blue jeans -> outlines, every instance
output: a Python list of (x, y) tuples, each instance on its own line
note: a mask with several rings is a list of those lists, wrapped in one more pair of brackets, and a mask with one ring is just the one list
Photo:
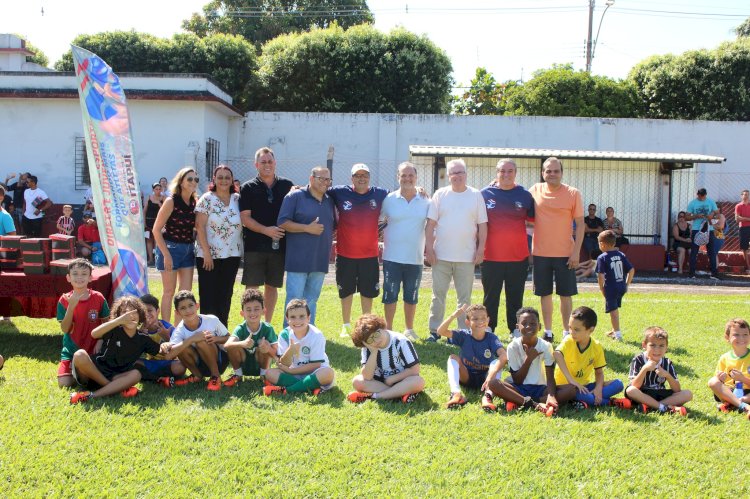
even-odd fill
[[(709, 230), (709, 241), (706, 246), (709, 259), (711, 273), (715, 275), (717, 272), (717, 266), (716, 257), (718, 250), (716, 247), (716, 239), (713, 230)], [(696, 269), (697, 257), (699, 250), (699, 246), (691, 242), (691, 249), (689, 259), (689, 267), (691, 275), (695, 274)], [(697, 230), (691, 230), (691, 240), (694, 240)]]
[[(604, 386), (602, 392), (602, 401), (600, 405), (609, 405), (609, 398), (622, 391), (624, 387), (622, 382), (618, 379), (614, 379), (610, 384)], [(582, 401), (593, 407), (595, 404), (593, 392), (588, 394), (583, 394), (579, 392), (576, 396), (576, 400)], [(593, 391), (597, 383), (590, 383), (585, 385), (588, 390)]]
[[(298, 298), (302, 298), (306, 300), (311, 313), (310, 323), (315, 324), (316, 308), (317, 301), (320, 295), (325, 276), (325, 272), (312, 272), (308, 273), (300, 272), (287, 272), (286, 281), (286, 293), (285, 306), (284, 310), (286, 310), (286, 305), (293, 299)], [(284, 328), (288, 325), (285, 313)]]

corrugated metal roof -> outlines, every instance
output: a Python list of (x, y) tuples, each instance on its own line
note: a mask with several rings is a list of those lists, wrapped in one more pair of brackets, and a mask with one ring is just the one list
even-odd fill
[(552, 156), (563, 159), (617, 160), (622, 161), (647, 161), (671, 163), (721, 163), (727, 160), (723, 157), (695, 154), (647, 152), (607, 151), (573, 150), (481, 147), (445, 146), (419, 145), (409, 145), (409, 151), (412, 156), (434, 156), (438, 155), (451, 156), (474, 157), (546, 158)]

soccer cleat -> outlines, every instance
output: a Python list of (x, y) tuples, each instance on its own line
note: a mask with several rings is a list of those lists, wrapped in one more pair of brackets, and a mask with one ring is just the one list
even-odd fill
[(345, 338), (347, 337), (351, 337), (352, 331), (351, 325), (347, 324), (343, 324), (342, 327), (340, 334), (340, 337)]
[(446, 404), (446, 409), (455, 409), (460, 408), (466, 404), (467, 400), (462, 393), (458, 392), (453, 392), (449, 400)]
[(352, 391), (347, 396), (347, 400), (352, 403), (362, 403), (372, 398), (372, 394), (366, 392)]
[(222, 384), (220, 378), (217, 376), (211, 376), (207, 384), (207, 390), (212, 391), (219, 391), (221, 388)]
[(555, 414), (554, 406), (547, 406), (546, 404), (538, 403), (534, 408), (537, 412), (541, 412), (543, 414), (547, 417), (551, 417)]
[(131, 398), (137, 396), (140, 392), (140, 391), (137, 387), (133, 386), (132, 386), (120, 392), (120, 395), (124, 398)]
[(687, 416), (687, 410), (685, 407), (681, 406), (669, 406), (668, 409), (669, 412), (680, 416)]
[(508, 401), (508, 402), (505, 403), (505, 408), (506, 412), (512, 412), (518, 409), (518, 405), (516, 403)]
[(481, 399), (481, 405), (482, 409), (486, 412), (493, 412), (497, 411), (497, 406), (493, 402), (493, 397), (491, 393), (485, 392)]
[(312, 390), (312, 394), (313, 396), (317, 396), (321, 394), (322, 393), (322, 389), (320, 388), (316, 388)]
[(156, 380), (157, 384), (165, 388), (173, 388), (175, 385), (175, 378), (173, 377), (161, 377)]
[(725, 402), (723, 403), (717, 404), (717, 408), (720, 412), (725, 413), (729, 413), (735, 410), (734, 406)]
[(274, 385), (270, 385), (268, 386), (264, 386), (263, 388), (263, 392), (264, 396), (281, 395), (285, 395), (287, 390), (283, 387), (278, 386)]
[(412, 329), (406, 329), (403, 334), (411, 341), (415, 341), (419, 340), (419, 338), (415, 331)]
[(203, 378), (198, 376), (192, 375), (191, 376), (175, 380), (174, 383), (175, 386), (184, 386), (191, 383), (195, 383), (203, 381)]
[(408, 393), (410, 394), (405, 394), (401, 399), (402, 403), (407, 404), (409, 404), (415, 401), (418, 395), (418, 393)]
[(648, 412), (652, 410), (647, 404), (638, 404), (633, 408), (638, 412), (639, 412), (643, 414), (647, 414)]
[(70, 404), (74, 405), (80, 403), (85, 403), (90, 399), (91, 395), (91, 391), (85, 391), (83, 392), (76, 392), (72, 393), (69, 400)]
[(265, 378), (263, 378), (263, 386), (274, 386), (272, 382)]
[(230, 377), (225, 380), (224, 380), (222, 384), (227, 387), (233, 387), (239, 384), (242, 380), (242, 376), (240, 376), (236, 374), (232, 374)]
[(551, 343), (554, 341), (554, 334), (551, 332), (546, 332), (546, 330), (543, 336), (543, 339), (548, 342)]
[(575, 400), (570, 402), (570, 406), (574, 409), (579, 410), (584, 410), (589, 408), (587, 407), (589, 407), (587, 403), (579, 400)]
[(622, 409), (629, 409), (633, 408), (632, 402), (628, 399), (623, 397), (624, 398), (616, 398), (612, 397), (614, 398), (610, 398), (610, 405)]
[(439, 341), (440, 337), (435, 331), (430, 331), (428, 336), (425, 341), (428, 342), (432, 343), (436, 343)]

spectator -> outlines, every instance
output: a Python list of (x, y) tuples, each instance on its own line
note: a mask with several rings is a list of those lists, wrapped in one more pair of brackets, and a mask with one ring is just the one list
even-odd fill
[[(462, 159), (451, 160), (446, 166), (450, 185), (437, 190), (431, 199), (425, 231), (426, 239), (426, 255), (428, 263), (432, 266), (433, 285), (429, 319), (430, 336), (426, 341), (437, 342), (440, 337), (437, 333), (437, 329), (443, 322), (447, 292), (452, 278), (457, 294), (458, 304), (470, 304), (475, 265), (482, 264), (487, 233), (487, 214), (482, 195), (478, 190), (467, 185), (467, 167)], [(465, 325), (465, 315), (462, 311), (457, 317), (458, 325)]]
[(170, 196), (171, 194), (169, 189), (168, 180), (166, 177), (162, 177), (159, 179), (159, 183), (162, 187), (162, 194), (165, 198)]
[(334, 202), (326, 191), (331, 182), (330, 171), (325, 167), (318, 166), (312, 169), (308, 185), (300, 189), (291, 192), (284, 198), (280, 211), (277, 226), (284, 230), (288, 239), (285, 257), (285, 269), (287, 273), (285, 310), (290, 301), (295, 298), (303, 298), (307, 303), (310, 310), (310, 323), (315, 323), (316, 306), (327, 271), (333, 236), (334, 222)]
[(162, 192), (162, 187), (160, 183), (156, 182), (152, 184), (152, 192), (147, 196), (144, 211), (145, 231), (147, 232), (146, 245), (148, 261), (148, 265), (153, 265), (154, 261), (154, 241), (153, 228), (159, 211), (163, 203), (164, 199)]
[(82, 225), (78, 228), (77, 243), (81, 256), (92, 259), (92, 263), (99, 264), (105, 264), (106, 260), (100, 240), (100, 237), (96, 219), (89, 214), (84, 214)]
[[(543, 164), (542, 169), (543, 182), (536, 184), (529, 189), (536, 203), (535, 212), (535, 223), (532, 252), (534, 256), (534, 266), (533, 277), (535, 294), (541, 297), (542, 315), (545, 329), (544, 340), (553, 341), (552, 325), (553, 303), (552, 297), (553, 281), (560, 299), (560, 311), (563, 327), (563, 338), (568, 334), (569, 319), (572, 312), (572, 296), (577, 295), (576, 272), (585, 228), (581, 193), (575, 188), (562, 183), (563, 166), (559, 159), (550, 156)], [(576, 227), (575, 238), (571, 239), (571, 227), (575, 221)]]
[(686, 253), (691, 247), (692, 242), (690, 226), (686, 220), (686, 215), (684, 211), (680, 211), (678, 214), (677, 221), (672, 228), (673, 244), (673, 249), (677, 254), (678, 263), (677, 264), (678, 274), (682, 274), (683, 270)]
[(534, 201), (530, 193), (515, 182), (517, 170), (516, 163), (510, 159), (502, 159), (497, 163), (495, 183), (481, 190), (487, 210), (487, 238), (485, 248), (485, 259), (482, 265), (482, 282), (484, 293), (483, 305), (487, 308), (489, 319), (489, 327), (494, 333), (498, 324), (498, 313), (500, 294), (505, 286), (505, 303), (506, 323), (509, 333), (513, 334), (516, 329), (517, 318), (516, 313), (523, 305), (524, 288), (528, 272), (528, 264), (529, 250), (526, 229), (526, 221), (534, 218)]
[(185, 167), (178, 171), (170, 185), (172, 195), (165, 200), (158, 213), (153, 229), (154, 238), (157, 245), (155, 263), (161, 274), (163, 291), (161, 313), (163, 320), (170, 322), (172, 307), (167, 305), (172, 303), (176, 287), (179, 286), (179, 290), (191, 290), (195, 263), (194, 243), (195, 213), (197, 198), (196, 190), (199, 183), (198, 173), (191, 167)]
[(12, 195), (8, 193), (8, 188), (4, 184), (0, 184), (0, 187), (2, 187), (4, 192), (5, 192), (0, 199), (2, 202), (2, 208), (12, 216), (15, 209), (15, 205), (14, 204)]
[(73, 209), (71, 205), (67, 204), (62, 207), (63, 215), (59, 217), (56, 225), (59, 234), (72, 235), (75, 229), (75, 222), (72, 217)]
[(584, 219), (585, 224), (584, 233), (584, 241), (583, 246), (587, 257), (591, 258), (591, 252), (598, 249), (598, 236), (604, 229), (604, 224), (603, 220), (596, 216), (597, 208), (596, 204), (590, 204), (588, 207), (588, 214)]
[(718, 270), (718, 255), (724, 245), (725, 241), (725, 233), (727, 222), (726, 218), (723, 213), (719, 212), (719, 214), (711, 220), (711, 223), (714, 228), (715, 242), (714, 252), (715, 266)]
[(689, 202), (686, 212), (686, 220), (692, 221), (691, 234), (690, 273), (690, 277), (695, 277), (695, 273), (699, 246), (695, 242), (695, 237), (698, 231), (704, 228), (708, 231), (709, 237), (706, 247), (708, 254), (711, 272), (710, 279), (718, 279), (716, 263), (715, 237), (714, 228), (711, 224), (711, 219), (719, 215), (719, 211), (717, 205), (713, 200), (707, 197), (707, 192), (705, 188), (701, 188), (697, 191), (696, 198)]
[(215, 168), (209, 191), (202, 195), (195, 208), (195, 222), (197, 238), (196, 253), (196, 264), (198, 268), (199, 295), (202, 313), (214, 315), (227, 327), (234, 285), (242, 253), (242, 228), (240, 220), (239, 193), (234, 192), (233, 173), (227, 165), (220, 165)]
[(23, 225), (25, 236), (32, 238), (37, 238), (41, 237), (44, 214), (44, 210), (48, 209), (52, 204), (52, 202), (44, 191), (38, 187), (38, 180), (36, 176), (32, 175), (27, 175), (27, 188), (24, 192), (24, 206)]
[(257, 288), (264, 285), (265, 322), (271, 323), (278, 297), (278, 289), (283, 286), (286, 245), (285, 231), (276, 225), (284, 198), (290, 191), (293, 185), (292, 181), (276, 174), (277, 164), (274, 153), (270, 148), (264, 147), (255, 152), (255, 166), (258, 173), (256, 177), (246, 182), (240, 190), (239, 207), (243, 229), (244, 249), (244, 262), (242, 282), (247, 288)]
[(624, 230), (622, 222), (614, 216), (614, 209), (611, 207), (607, 207), (605, 213), (606, 217), (603, 221), (603, 230), (611, 230), (617, 235), (616, 246), (618, 248), (623, 245), (629, 243), (628, 239), (623, 236)]
[(746, 273), (750, 274), (750, 191), (746, 189), (741, 192), (741, 201), (735, 207), (735, 219), (738, 223), (739, 227), (739, 233), (740, 247), (744, 254), (746, 265)]
[[(13, 201), (13, 205), (14, 209), (12, 213), (14, 217), (15, 224), (17, 228), (22, 227), (22, 221), (24, 202), (24, 193), (27, 187), (26, 182), (30, 173), (26, 172), (27, 173), (11, 174), (7, 175), (5, 180), (7, 195), (12, 193)], [(8, 180), (18, 177), (18, 181), (12, 184), (8, 184)]]
[[(0, 206), (0, 235), (15, 235), (16, 233), (15, 225), (12, 217), (5, 209), (1, 204)], [(5, 188), (1, 183), (0, 185), (0, 199), (6, 194)]]
[(392, 330), (400, 288), (403, 284), (403, 308), (406, 328), (403, 334), (410, 340), (417, 340), (418, 336), (414, 330), (414, 321), (424, 261), (425, 238), (424, 229), (430, 202), (429, 198), (418, 193), (417, 187), (417, 170), (411, 162), (402, 162), (398, 168), (399, 189), (389, 194), (383, 202), (381, 214), (387, 224), (383, 231), (384, 244), (383, 257), (383, 302), (387, 329)]

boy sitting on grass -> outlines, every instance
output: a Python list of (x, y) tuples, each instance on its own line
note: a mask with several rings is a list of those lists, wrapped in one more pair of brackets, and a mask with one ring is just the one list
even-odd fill
[[(604, 381), (603, 369), (606, 365), (604, 351), (599, 342), (591, 337), (597, 323), (597, 314), (591, 309), (584, 306), (574, 310), (570, 316), (569, 325), (570, 334), (563, 339), (553, 354), (556, 362), (555, 375), (555, 382), (557, 386), (556, 397), (560, 404), (571, 400), (573, 408), (582, 409), (594, 406), (606, 405), (610, 403), (610, 398), (624, 389), (621, 380)], [(592, 373), (596, 381), (591, 382)], [(612, 403), (617, 404), (619, 400)]]
[(353, 403), (360, 403), (370, 399), (400, 399), (405, 403), (411, 403), (424, 388), (425, 381), (420, 375), (420, 364), (418, 356), (411, 341), (403, 334), (386, 329), (386, 319), (373, 314), (364, 314), (356, 322), (352, 336), (352, 340), (355, 346), (361, 348), (361, 372), (353, 380), (354, 391), (348, 394), (348, 400)]
[(241, 381), (244, 375), (251, 376), (260, 376), (264, 378), (278, 346), (278, 338), (272, 326), (260, 319), (265, 316), (264, 297), (258, 289), (250, 288), (245, 290), (241, 298), (241, 312), (244, 322), (237, 326), (228, 340), (224, 345), (234, 372), (230, 377), (223, 382), (224, 386), (234, 386)]
[(228, 338), (228, 330), (216, 316), (208, 314), (198, 314), (199, 306), (193, 293), (187, 289), (177, 293), (173, 299), (176, 315), (182, 319), (174, 329), (169, 342), (161, 343), (161, 353), (169, 360), (178, 358), (191, 373), (190, 377), (174, 381), (175, 385), (181, 386), (190, 383), (194, 383), (202, 381), (206, 375), (210, 377), (206, 388), (211, 391), (217, 391), (221, 389), (221, 382), (220, 375), (226, 368), (228, 361), (224, 346)]
[[(630, 383), (625, 392), (626, 400), (640, 404), (640, 408), (645, 414), (649, 409), (657, 410), (661, 413), (669, 412), (684, 416), (688, 414), (683, 405), (693, 399), (690, 390), (682, 390), (674, 367), (670, 359), (665, 356), (668, 344), (668, 335), (665, 330), (657, 326), (652, 326), (645, 329), (642, 345), (644, 351), (634, 357), (630, 365), (629, 375)], [(665, 388), (665, 383), (669, 383), (669, 389)], [(623, 404), (627, 407), (631, 404)]]
[[(506, 351), (497, 336), (488, 330), (489, 318), (486, 308), (482, 305), (477, 304), (471, 305), (463, 304), (447, 318), (443, 322), (437, 329), (437, 334), (448, 338), (452, 344), (461, 347), (460, 355), (451, 354), (447, 362), (447, 372), (451, 395), (450, 400), (446, 404), (446, 408), (460, 408), (468, 402), (461, 391), (461, 385), (471, 388), (479, 389), (484, 393), (481, 400), (482, 408), (487, 411), (495, 411), (496, 407), (493, 402), (493, 394), (488, 385), (490, 381), (500, 376), (501, 372), (507, 361)], [(468, 329), (451, 330), (447, 327), (462, 313), (465, 313), (465, 322)]]
[(266, 380), (272, 384), (263, 387), (264, 396), (282, 395), (288, 392), (311, 392), (316, 395), (333, 387), (335, 374), (329, 363), (325, 350), (326, 340), (322, 332), (316, 327), (310, 323), (310, 310), (305, 299), (292, 299), (286, 307), (285, 314), (288, 325), (279, 336), (276, 363), (278, 367), (270, 369), (266, 372)]
[[(744, 319), (737, 318), (726, 322), (724, 338), (731, 345), (731, 350), (721, 356), (718, 362), (715, 375), (709, 380), (708, 385), (713, 392), (718, 403), (717, 408), (722, 412), (728, 412), (735, 410), (745, 413), (750, 420), (750, 380), (748, 376), (750, 368), (750, 327)], [(741, 397), (734, 393), (737, 383), (742, 383), (743, 393)]]
[(597, 257), (596, 269), (600, 291), (605, 299), (605, 312), (611, 315), (612, 330), (606, 334), (617, 341), (623, 340), (620, 328), (619, 313), (623, 296), (632, 281), (635, 271), (625, 255), (615, 248), (617, 236), (612, 230), (605, 230), (598, 235), (599, 248), (603, 253)]
[[(175, 378), (181, 378), (186, 372), (184, 365), (178, 360), (167, 360), (163, 354), (153, 355), (147, 354), (136, 363), (141, 367), (143, 380), (154, 380), (162, 386), (169, 388), (174, 386)], [(146, 316), (144, 330), (155, 343), (160, 345), (165, 342), (169, 342), (174, 328), (169, 322), (159, 319), (160, 307), (158, 299), (149, 293), (140, 297), (140, 301), (144, 304)]]
[(71, 292), (65, 293), (60, 297), (57, 306), (57, 317), (63, 334), (61, 358), (57, 374), (59, 387), (70, 387), (75, 385), (76, 381), (72, 374), (72, 364), (73, 356), (80, 348), (89, 354), (93, 354), (97, 349), (98, 340), (91, 335), (92, 331), (101, 324), (101, 319), (107, 318), (110, 313), (108, 304), (104, 296), (97, 291), (88, 289), (94, 267), (87, 259), (79, 258), (69, 263), (66, 278), (73, 288)]
[(537, 336), (540, 329), (540, 320), (539, 313), (535, 308), (525, 307), (517, 310), (517, 328), (521, 336), (514, 339), (510, 344), (507, 351), (509, 369), (511, 376), (511, 381), (499, 379), (492, 379), (489, 383), (489, 387), (495, 395), (499, 396), (506, 402), (505, 407), (508, 412), (520, 407), (536, 410), (552, 417), (557, 408), (557, 401), (555, 397), (556, 389), (554, 374), (555, 363), (551, 344)]
[(120, 393), (124, 397), (134, 397), (140, 392), (135, 386), (141, 379), (141, 373), (134, 364), (145, 351), (153, 355), (159, 352), (159, 345), (152, 341), (147, 334), (139, 331), (139, 327), (145, 320), (145, 306), (136, 298), (129, 295), (118, 300), (113, 306), (111, 320), (100, 325), (91, 332), (93, 338), (103, 340), (101, 352), (93, 356), (81, 348), (74, 354), (72, 372), (79, 384), (96, 391), (85, 391), (73, 393), (70, 398), (71, 405), (86, 402), (95, 397), (102, 397)]

